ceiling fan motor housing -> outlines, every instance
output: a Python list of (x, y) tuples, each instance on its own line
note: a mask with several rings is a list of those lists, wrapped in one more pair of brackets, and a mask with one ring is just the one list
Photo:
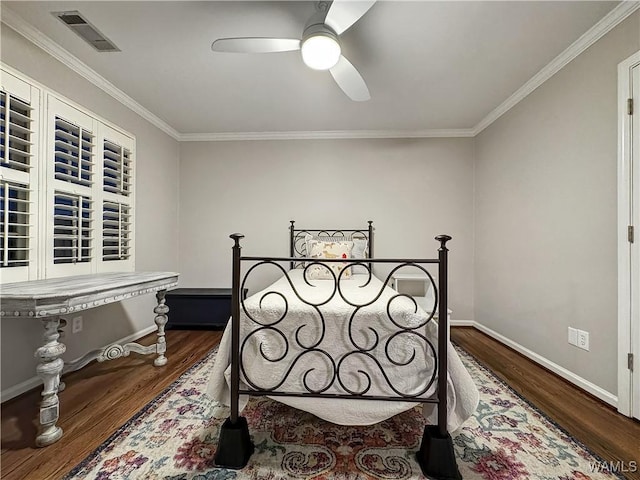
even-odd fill
[(306, 27), (303, 33), (301, 44), (301, 53), (305, 64), (314, 69), (319, 70), (327, 70), (333, 67), (339, 60), (341, 53), (341, 46), (337, 34), (329, 27), (323, 23), (318, 23)]
[(314, 36), (321, 35), (326, 36), (333, 39), (336, 43), (340, 44), (338, 35), (327, 25), (322, 22), (320, 23), (316, 23), (306, 26), (303, 32), (301, 43), (303, 43), (309, 38)]

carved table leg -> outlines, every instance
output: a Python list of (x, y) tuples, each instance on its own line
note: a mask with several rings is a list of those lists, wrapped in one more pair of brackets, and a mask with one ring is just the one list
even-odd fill
[(165, 357), (166, 347), (165, 332), (164, 328), (168, 320), (167, 315), (169, 308), (165, 303), (165, 298), (166, 290), (161, 290), (156, 293), (158, 304), (154, 309), (154, 313), (156, 313), (155, 322), (157, 326), (157, 333), (158, 337), (156, 346), (157, 348), (158, 357), (154, 361), (154, 366), (164, 366), (167, 362), (167, 358)]
[[(58, 330), (59, 336), (59, 338), (64, 338), (65, 336), (64, 328), (67, 326), (67, 322), (65, 319), (61, 318), (60, 317)], [(60, 380), (58, 388), (58, 393), (63, 391), (66, 387), (66, 384)]]
[(49, 445), (60, 439), (63, 433), (62, 429), (56, 425), (59, 415), (59, 401), (58, 396), (60, 377), (64, 364), (60, 357), (66, 350), (66, 346), (58, 341), (59, 335), (58, 328), (61, 320), (57, 316), (42, 320), (45, 331), (43, 345), (35, 351), (35, 357), (39, 359), (39, 363), (37, 367), (37, 374), (43, 381), (42, 401), (40, 405), (39, 422), (39, 433), (36, 439), (36, 445), (40, 447)]

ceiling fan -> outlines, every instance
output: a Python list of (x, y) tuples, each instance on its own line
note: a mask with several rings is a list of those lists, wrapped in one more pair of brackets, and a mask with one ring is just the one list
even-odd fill
[(300, 50), (303, 61), (309, 67), (316, 70), (329, 70), (337, 84), (349, 98), (355, 101), (365, 101), (370, 99), (370, 93), (364, 80), (355, 67), (342, 55), (339, 36), (363, 16), (375, 2), (375, 0), (364, 1), (334, 0), (333, 2), (321, 1), (316, 4), (316, 12), (305, 25), (301, 39), (244, 37), (234, 38), (221, 38), (214, 41), (211, 47), (214, 52), (239, 53), (268, 53)]

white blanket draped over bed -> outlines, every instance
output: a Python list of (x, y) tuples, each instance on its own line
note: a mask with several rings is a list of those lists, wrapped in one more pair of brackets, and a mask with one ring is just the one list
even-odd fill
[[(355, 308), (343, 300), (337, 291), (332, 297), (335, 286), (334, 280), (310, 280), (312, 287), (303, 282), (303, 270), (291, 270), (272, 285), (245, 300), (246, 313), (241, 305), (241, 345), (250, 334), (242, 351), (241, 388), (251, 388), (247, 381), (261, 388), (271, 389), (286, 379), (277, 391), (303, 392), (323, 389), (330, 383), (340, 359), (358, 349), (368, 349), (379, 365), (370, 357), (361, 353), (348, 355), (337, 370), (344, 387), (336, 379), (324, 393), (347, 394), (344, 388), (359, 393), (371, 383), (366, 395), (395, 396), (393, 388), (405, 394), (421, 393), (433, 378), (433, 382), (419, 398), (429, 398), (435, 391), (438, 376), (434, 374), (434, 356), (437, 351), (437, 325), (434, 319), (425, 326), (396, 336), (385, 346), (394, 333), (401, 331), (389, 318), (387, 311), (398, 325), (407, 328), (423, 324), (429, 316), (405, 296), (397, 297), (387, 306), (390, 299), (399, 294), (374, 276), (366, 287), (367, 275), (356, 275), (340, 281), (341, 294), (351, 303), (361, 305), (372, 302), (380, 292), (380, 297), (371, 305), (359, 309), (349, 322)], [(333, 423), (345, 425), (367, 425), (376, 423), (414, 407), (416, 402), (273, 396), (274, 400), (311, 413)], [(478, 391), (453, 347), (448, 345), (448, 429), (455, 432), (475, 410), (478, 402)], [(231, 323), (229, 322), (223, 335), (208, 386), (208, 395), (227, 406), (230, 402)], [(423, 402), (423, 413), (430, 424), (437, 424), (437, 405)], [(290, 281), (305, 302), (317, 304), (330, 300), (316, 309), (300, 300), (293, 291)], [(240, 397), (240, 409), (246, 405), (247, 396)], [(278, 334), (273, 329), (260, 327), (270, 324), (283, 334)], [(431, 340), (432, 348), (416, 332)], [(335, 365), (320, 350), (335, 358)], [(369, 378), (363, 374), (359, 370), (367, 371)], [(407, 364), (398, 367), (394, 362)], [(250, 319), (247, 313), (261, 325)]]

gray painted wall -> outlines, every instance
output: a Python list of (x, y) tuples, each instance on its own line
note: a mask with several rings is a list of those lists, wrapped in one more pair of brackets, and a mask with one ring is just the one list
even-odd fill
[(451, 243), (450, 303), (455, 319), (471, 319), (473, 315), (472, 271), (473, 267), (473, 139), (383, 139), (371, 140), (263, 141), (182, 143), (180, 147), (180, 244), (185, 246), (180, 256), (181, 286), (231, 286), (231, 232), (242, 232), (246, 237), (243, 242), (245, 254), (288, 256), (288, 220), (295, 220), (300, 228), (342, 228), (367, 227), (367, 220), (375, 221), (375, 256), (436, 258), (438, 245), (433, 237), (446, 232), (454, 237)]
[[(476, 138), (475, 221), (475, 320), (481, 323), (614, 394), (617, 390), (617, 222), (617, 64), (640, 49), (640, 13), (635, 13), (560, 71)], [(588, 331), (590, 335), (590, 352), (581, 350), (567, 343), (568, 326)]]
[[(3, 62), (135, 135), (137, 139), (136, 220), (136, 269), (143, 271), (178, 271), (178, 240), (177, 231), (178, 203), (179, 149), (176, 141), (22, 37), (3, 25), (1, 32), (1, 57)], [(153, 325), (155, 298), (150, 295), (83, 312), (84, 330), (77, 334), (72, 334), (69, 327), (63, 342), (68, 346), (64, 359), (76, 358), (89, 351)], [(3, 318), (0, 324), (1, 346), (1, 386), (2, 390), (34, 377), (36, 364), (33, 354), (41, 339), (42, 329), (37, 320)]]

